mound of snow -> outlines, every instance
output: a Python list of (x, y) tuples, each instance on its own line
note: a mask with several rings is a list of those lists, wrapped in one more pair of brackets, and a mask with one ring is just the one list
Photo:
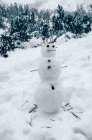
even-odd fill
[[(57, 140), (86, 140), (85, 136), (90, 140), (92, 139), (91, 128), (91, 122), (92, 113), (91, 115), (92, 105), (92, 92), (91, 94), (92, 88), (92, 31), (88, 35), (82, 38), (76, 39), (73, 38), (65, 43), (59, 45), (60, 40), (56, 43), (57, 49), (57, 58), (61, 59), (62, 68), (62, 72), (60, 76), (60, 83), (65, 89), (66, 98), (68, 97), (71, 91), (72, 95), (71, 100), (71, 105), (69, 109), (64, 111), (62, 106), (60, 111), (55, 114), (47, 114), (41, 113), (38, 109), (33, 112), (29, 113), (29, 111), (33, 109), (35, 104), (34, 97), (35, 90), (37, 86), (40, 81), (40, 78), (37, 71), (31, 71), (38, 69), (38, 62), (40, 55), (40, 51), (41, 47), (36, 47), (38, 48), (33, 49), (29, 47), (23, 50), (19, 49), (9, 53), (9, 58), (5, 59), (0, 57), (0, 140), (30, 140), (32, 137), (32, 140), (39, 138), (39, 140), (45, 139), (50, 140), (54, 139)], [(35, 40), (32, 42), (38, 44), (39, 40)], [(76, 129), (76, 132), (80, 131), (79, 135), (72, 130)], [(43, 129), (44, 133), (40, 133)], [(40, 131), (37, 133), (38, 129)], [(86, 132), (86, 128), (88, 128), (87, 130)]]
[(38, 39), (34, 37), (29, 41), (31, 42), (29, 42), (31, 47), (34, 47), (41, 46), (42, 42), (41, 38), (39, 39)]
[(62, 43), (66, 42), (70, 39), (74, 37), (74, 34), (70, 32), (66, 32), (68, 33), (61, 35), (63, 36), (58, 37), (56, 41), (58, 43)]
[(22, 48), (35, 48), (39, 46), (41, 46), (42, 42), (42, 40), (41, 39), (33, 38), (31, 39), (29, 40), (31, 41), (21, 43), (19, 47)]

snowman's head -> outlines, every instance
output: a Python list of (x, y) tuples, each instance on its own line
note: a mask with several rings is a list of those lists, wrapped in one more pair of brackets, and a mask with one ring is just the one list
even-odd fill
[(45, 57), (55, 57), (56, 53), (56, 48), (54, 44), (52, 43), (47, 43), (49, 44), (45, 44), (42, 46), (42, 50), (40, 51), (42, 51), (42, 55)]

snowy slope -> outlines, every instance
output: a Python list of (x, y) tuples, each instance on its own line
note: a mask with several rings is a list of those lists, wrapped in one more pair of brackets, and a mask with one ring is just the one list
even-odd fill
[[(61, 107), (61, 110), (55, 114), (42, 114), (37, 108), (36, 112), (29, 113), (30, 109), (34, 107), (35, 102), (34, 101), (34, 93), (37, 86), (40, 81), (40, 78), (37, 71), (31, 72), (33, 70), (38, 68), (38, 62), (40, 55), (40, 47), (36, 48), (29, 48), (25, 50), (17, 50), (13, 53), (9, 53), (9, 59), (0, 58), (0, 140), (44, 140), (73, 140), (87, 140), (84, 136), (80, 139), (76, 139), (76, 137), (81, 137), (81, 135), (79, 136), (74, 135), (73, 128), (78, 127), (80, 128), (82, 123), (82, 129), (84, 135), (85, 130), (86, 132), (85, 126), (87, 126), (87, 131), (85, 135), (86, 137), (90, 136), (90, 140), (91, 140), (92, 136), (91, 130), (92, 130), (91, 124), (91, 120), (92, 112), (91, 114), (92, 106), (92, 92), (91, 94), (92, 88), (92, 32), (85, 37), (80, 39), (72, 39), (67, 42), (62, 44), (56, 43), (57, 47), (57, 58), (61, 59), (62, 67), (62, 72), (60, 78), (60, 83), (64, 87), (63, 91), (65, 92), (66, 98), (66, 103), (68, 102), (68, 98), (72, 93), (71, 102), (71, 106), (74, 108), (69, 111), (64, 111)], [(79, 117), (76, 118), (74, 114)]]
[(23, 0), (19, 1), (20, 0), (9, 0), (5, 1), (7, 0), (1, 0), (5, 3), (14, 3), (15, 2), (23, 4), (27, 4), (27, 3), (31, 6), (29, 7), (34, 7), (40, 9), (55, 9), (58, 5), (59, 4), (63, 6), (65, 10), (70, 11), (75, 11), (78, 5), (82, 4), (86, 9), (88, 5), (92, 4), (92, 0), (33, 0), (29, 1), (31, 0), (25, 0), (27, 1)]
[(88, 5), (92, 4), (92, 0), (53, 0), (53, 4), (52, 5), (52, 0), (47, 0), (47, 2), (41, 5), (40, 8), (41, 9), (49, 9), (47, 8), (51, 9), (55, 9), (58, 5), (59, 4), (63, 6), (65, 10), (70, 11), (75, 11), (77, 8), (77, 6), (81, 5), (85, 7), (86, 9)]

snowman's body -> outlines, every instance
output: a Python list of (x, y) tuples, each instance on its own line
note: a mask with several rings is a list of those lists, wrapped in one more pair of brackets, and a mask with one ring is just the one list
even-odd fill
[(42, 81), (41, 82), (38, 86), (35, 93), (35, 101), (38, 106), (39, 109), (44, 112), (48, 112), (50, 113), (58, 111), (61, 105), (62, 105), (63, 99), (63, 93), (59, 84), (58, 80), (60, 76), (61, 68), (60, 64), (58, 60), (57, 61), (55, 57), (56, 55), (56, 50), (55, 45), (51, 44), (46, 44), (48, 45), (44, 45), (41, 50), (42, 54), (43, 57), (41, 59), (39, 65), (39, 74), (41, 78)]
[(42, 58), (39, 63), (39, 74), (42, 80), (49, 80), (54, 81), (58, 80), (58, 79), (60, 76), (61, 70), (61, 66), (59, 60), (57, 60), (54, 58), (48, 57), (50, 58)]
[(60, 86), (59, 83), (54, 82), (50, 83), (52, 82), (41, 82), (38, 86), (36, 91), (35, 94), (35, 100), (40, 110), (44, 112), (50, 112), (48, 113), (53, 112), (54, 112), (58, 111), (61, 105), (62, 105), (63, 97), (62, 91)]

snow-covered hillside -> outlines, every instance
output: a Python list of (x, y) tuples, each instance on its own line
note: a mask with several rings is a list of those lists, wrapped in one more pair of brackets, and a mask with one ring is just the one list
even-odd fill
[[(90, 138), (88, 140), (92, 140), (92, 134), (91, 130), (92, 130), (91, 124), (92, 122), (91, 118), (92, 114), (91, 112), (92, 108), (92, 92), (91, 94), (92, 88), (92, 32), (85, 37), (78, 39), (72, 39), (67, 42), (62, 44), (56, 43), (57, 47), (57, 58), (61, 59), (62, 68), (62, 72), (60, 78), (61, 87), (63, 84), (63, 91), (66, 96), (66, 104), (69, 100), (68, 98), (72, 95), (70, 103), (72, 106), (68, 105), (64, 108), (61, 107), (61, 110), (55, 114), (43, 114), (37, 109), (35, 113), (34, 111), (30, 113), (28, 112), (35, 106), (34, 97), (34, 93), (37, 86), (40, 81), (40, 79), (37, 71), (31, 71), (37, 69), (38, 69), (38, 61), (41, 56), (40, 51), (40, 47), (36, 48), (30, 48), (30, 47), (25, 50), (19, 50), (19, 49), (14, 52), (9, 53), (9, 58), (5, 59), (6, 58), (0, 58), (0, 140), (44, 140), (73, 140), (87, 140), (86, 138)], [(77, 134), (79, 130), (83, 135)], [(74, 131), (77, 133), (74, 135)], [(87, 132), (86, 130), (87, 127)]]
[(65, 10), (70, 11), (74, 11), (78, 8), (76, 7), (82, 5), (82, 6), (87, 9), (87, 6), (91, 4), (92, 4), (92, 0), (53, 0), (53, 4), (52, 5), (52, 0), (47, 0), (47, 2), (43, 3), (40, 7), (40, 9), (49, 9), (47, 8), (51, 9), (55, 9), (58, 5), (58, 4), (62, 5)]
[(33, 0), (29, 1), (31, 0), (25, 0), (27, 1), (23, 0), (19, 1), (20, 0), (9, 0), (5, 1), (7, 0), (2, 0), (2, 2), (7, 3), (14, 3), (15, 2), (23, 4), (27, 4), (27, 3), (31, 6), (29, 7), (34, 7), (40, 9), (55, 9), (58, 5), (59, 4), (63, 6), (65, 10), (70, 11), (74, 11), (78, 8), (76, 7), (82, 4), (87, 10), (87, 6), (91, 4), (92, 4), (92, 0), (52, 0), (54, 1), (50, 0)]

